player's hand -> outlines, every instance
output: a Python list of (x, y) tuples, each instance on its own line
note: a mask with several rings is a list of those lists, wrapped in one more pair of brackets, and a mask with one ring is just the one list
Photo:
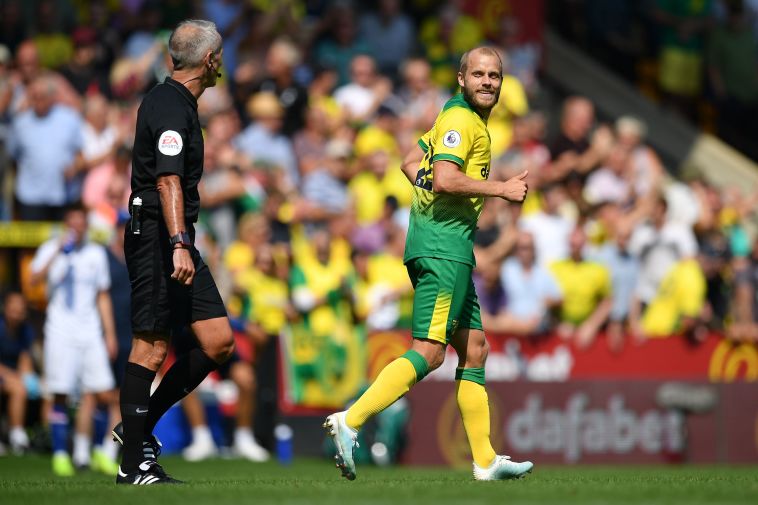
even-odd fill
[(105, 336), (105, 340), (106, 348), (108, 356), (111, 361), (115, 361), (118, 354), (118, 342), (116, 336), (111, 334)]
[(173, 250), (173, 259), (174, 271), (171, 276), (171, 278), (187, 286), (191, 285), (195, 274), (194, 264), (188, 250), (183, 248), (178, 247)]
[(528, 170), (524, 170), (521, 174), (511, 178), (506, 181), (503, 186), (502, 198), (512, 202), (520, 202), (524, 201), (528, 190), (528, 186), (525, 180), (528, 175)]

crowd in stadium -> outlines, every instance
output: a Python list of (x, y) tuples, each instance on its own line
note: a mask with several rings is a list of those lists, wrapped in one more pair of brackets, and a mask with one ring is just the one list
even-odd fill
[[(485, 41), (501, 51), (504, 68), (502, 95), (488, 122), (492, 143), (491, 178), (505, 179), (528, 169), (529, 197), (522, 207), (492, 198), (485, 205), (476, 238), (476, 281), (486, 330), (527, 338), (561, 338), (581, 349), (593, 345), (600, 334), (616, 353), (651, 338), (687, 338), (695, 344), (714, 331), (736, 340), (758, 341), (758, 253), (744, 224), (758, 201), (735, 189), (718, 189), (701, 180), (673, 180), (646, 139), (646, 124), (632, 114), (600, 122), (590, 98), (567, 96), (559, 110), (540, 110), (540, 41), (521, 38), (518, 18), (504, 17), (497, 35), (486, 39), (479, 20), (466, 14), (460, 1), (435, 2), (380, 0), (368, 7), (344, 1), (129, 1), (0, 1), (0, 170), (3, 180), (0, 215), (5, 222), (62, 221), (70, 205), (79, 201), (87, 209), (90, 238), (108, 249), (117, 342), (108, 345), (112, 360), (123, 361), (130, 341), (128, 296), (121, 251), (136, 113), (142, 94), (169, 74), (171, 63), (166, 51), (167, 34), (178, 21), (195, 16), (215, 21), (224, 38), (222, 80), (199, 99), (199, 112), (206, 140), (197, 245), (214, 273), (238, 332), (247, 334), (259, 358), (258, 385), (276, 391), (266, 378), (275, 375), (276, 337), (291, 326), (337, 356), (343, 321), (375, 331), (403, 327), (410, 321), (412, 288), (402, 260), (412, 189), (399, 168), (401, 157), (432, 125), (439, 110), (454, 93), (458, 58), (464, 51)], [(8, 399), (10, 446), (20, 449), (29, 444), (22, 434), (24, 397), (40, 395), (35, 373), (44, 378), (44, 364), (35, 348), (43, 338), (42, 319), (27, 318), (27, 306), (44, 307), (44, 299), (29, 279), (31, 251), (3, 255), (6, 265), (3, 284), (16, 288), (5, 295), (0, 326), (0, 387)], [(251, 367), (233, 377), (242, 391), (253, 386)]]

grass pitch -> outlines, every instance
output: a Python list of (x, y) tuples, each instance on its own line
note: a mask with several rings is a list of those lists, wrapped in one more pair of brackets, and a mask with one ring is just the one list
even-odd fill
[(60, 479), (52, 477), (49, 458), (34, 456), (24, 458), (0, 457), (0, 505), (70, 504), (141, 505), (214, 505), (259, 503), (326, 504), (330, 505), (427, 503), (437, 505), (490, 504), (494, 505), (531, 504), (688, 504), (758, 504), (758, 467), (605, 467), (537, 466), (533, 474), (522, 480), (502, 482), (475, 482), (468, 471), (441, 468), (387, 468), (359, 467), (357, 481), (345, 481), (329, 461), (301, 460), (286, 468), (273, 463), (256, 464), (235, 460), (214, 460), (201, 463), (187, 463), (175, 457), (164, 457), (161, 461), (170, 473), (189, 482), (181, 486), (115, 486), (112, 478), (87, 472), (70, 479)]

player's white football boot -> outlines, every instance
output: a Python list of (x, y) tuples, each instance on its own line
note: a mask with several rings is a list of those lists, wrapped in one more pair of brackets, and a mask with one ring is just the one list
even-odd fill
[(475, 462), (473, 465), (473, 475), (476, 480), (484, 480), (488, 481), (495, 480), (504, 480), (521, 478), (532, 471), (534, 465), (531, 461), (521, 462), (515, 462), (511, 461), (509, 456), (504, 456), (498, 455), (490, 466), (486, 468), (479, 467)]
[(345, 411), (331, 414), (327, 417), (323, 425), (328, 435), (332, 437), (337, 451), (335, 458), (336, 467), (341, 470), (342, 476), (350, 480), (354, 480), (356, 476), (355, 464), (353, 458), (353, 448), (358, 447), (357, 438), (358, 432), (347, 425), (345, 421)]

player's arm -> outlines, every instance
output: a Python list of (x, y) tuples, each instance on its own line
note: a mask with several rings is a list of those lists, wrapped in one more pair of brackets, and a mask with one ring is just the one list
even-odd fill
[(474, 180), (460, 171), (460, 167), (456, 163), (446, 160), (436, 160), (433, 165), (433, 189), (435, 193), (447, 194), (465, 197), (499, 197), (512, 202), (522, 202), (525, 198), (528, 189), (525, 180), (528, 174), (526, 170), (520, 174), (505, 181)]
[(106, 290), (100, 290), (97, 295), (96, 302), (97, 308), (101, 321), (107, 350), (110, 357), (115, 358), (118, 348), (117, 340), (116, 336), (112, 302), (109, 292)]
[[(184, 216), (184, 203), (180, 176), (172, 174), (158, 175), (157, 182), (157, 187), (160, 198), (162, 213), (170, 238), (186, 231)], [(174, 271), (170, 277), (186, 285), (191, 285), (195, 273), (193, 261), (188, 250), (177, 244), (174, 249), (173, 254)]]
[(401, 167), (404, 174), (411, 184), (414, 184), (417, 176), (420, 164), (425, 154), (422, 148), (416, 143), (407, 153), (404, 158)]

